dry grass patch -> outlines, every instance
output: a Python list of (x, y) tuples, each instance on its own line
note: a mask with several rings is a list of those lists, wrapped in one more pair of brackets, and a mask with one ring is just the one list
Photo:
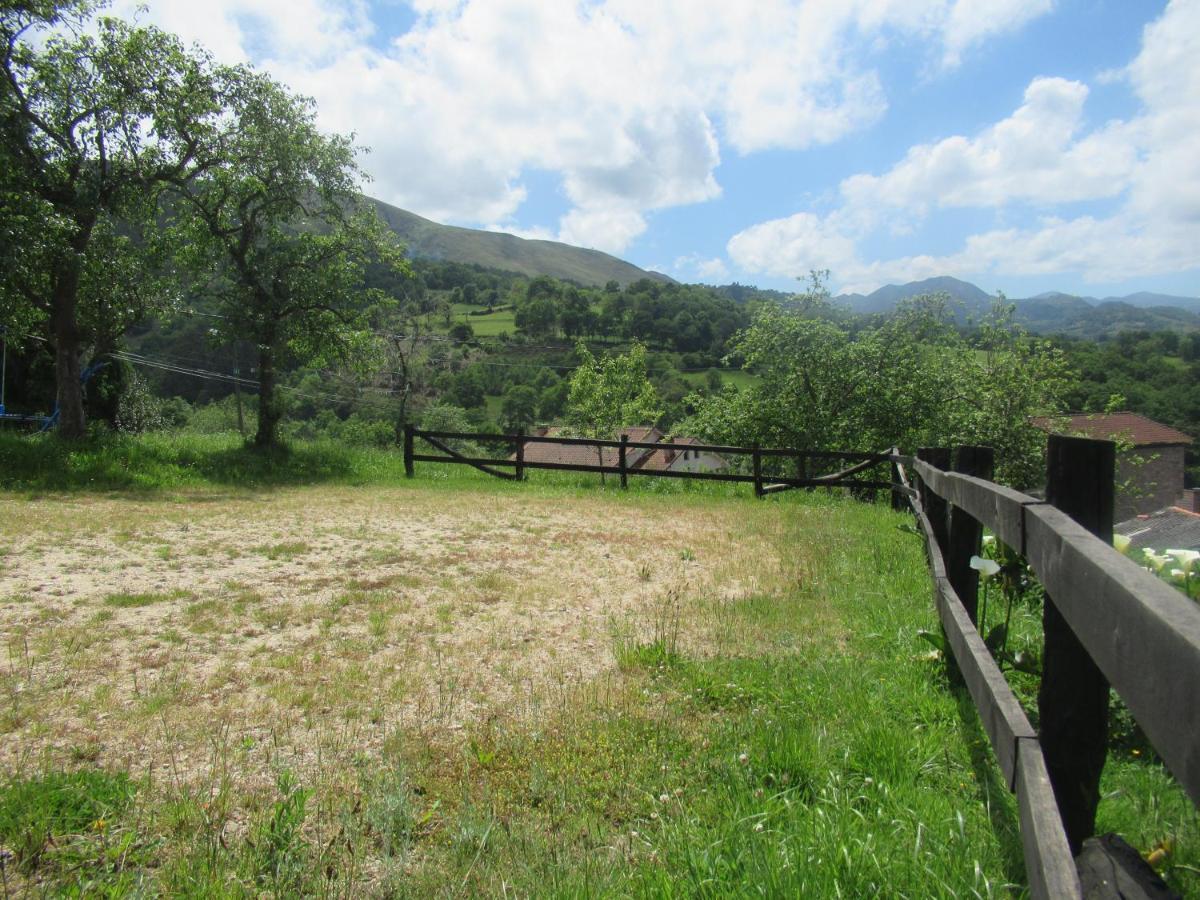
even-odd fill
[(653, 497), (635, 505), (611, 496), (559, 498), (531, 495), (340, 487), (291, 490), (204, 502), (78, 496), (0, 499), (0, 529), (8, 548), (0, 578), (0, 635), (9, 657), (0, 679), (0, 760), (11, 772), (32, 764), (62, 766), (83, 755), (98, 765), (128, 769), (134, 778), (167, 771), (179, 785), (207, 783), (216, 739), (268, 743), (273, 752), (249, 756), (239, 768), (237, 791), (270, 783), (282, 762), (304, 779), (379, 752), (389, 735), (402, 731), (445, 741), (476, 723), (526, 715), (545, 693), (617, 670), (619, 648), (654, 640), (662, 629), (662, 597), (672, 597), (673, 641), (700, 654), (744, 640), (753, 630), (753, 617), (729, 614), (732, 606), (791, 577), (791, 563), (776, 557), (762, 537), (778, 514), (739, 499), (704, 503)]

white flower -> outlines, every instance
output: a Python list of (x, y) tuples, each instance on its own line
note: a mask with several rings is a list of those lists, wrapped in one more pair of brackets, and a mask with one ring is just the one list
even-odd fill
[(666, 793), (661, 793), (658, 798), (660, 803), (667, 803), (670, 799), (670, 795)]
[(969, 563), (971, 568), (979, 571), (982, 577), (986, 579), (992, 577), (1000, 571), (1000, 567), (998, 563), (993, 560), (988, 559), (978, 556), (972, 556)]
[(1147, 558), (1153, 567), (1155, 571), (1161, 571), (1164, 565), (1170, 561), (1171, 557), (1165, 555), (1147, 554)]
[(748, 763), (749, 758), (747, 753), (741, 753), (738, 758), (739, 762), (744, 765)]
[(1120, 534), (1113, 534), (1113, 545), (1116, 550), (1122, 553), (1126, 552), (1129, 547), (1131, 539), (1129, 536)]
[(1146, 547), (1142, 549), (1143, 555), (1148, 558), (1155, 556), (1157, 552), (1152, 548)]
[(1184, 571), (1192, 571), (1195, 567), (1196, 562), (1200, 557), (1200, 551), (1185, 549), (1169, 549), (1164, 552), (1179, 561)]
[(754, 827), (754, 832), (762, 832), (764, 829), (764, 822), (758, 822)]
[(986, 546), (994, 544), (996, 539), (994, 535), (986, 535), (982, 537), (982, 544)]

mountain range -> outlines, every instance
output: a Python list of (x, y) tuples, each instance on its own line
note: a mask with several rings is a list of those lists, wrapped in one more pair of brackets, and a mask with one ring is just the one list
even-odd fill
[[(615, 280), (623, 286), (643, 278), (669, 282), (674, 280), (663, 274), (645, 270), (609, 254), (553, 241), (522, 238), (511, 234), (443, 225), (384, 202), (372, 199), (382, 218), (404, 243), (410, 256), (452, 261), (519, 273), (528, 276), (544, 275), (596, 287)], [(1200, 330), (1200, 299), (1145, 292), (1101, 299), (1049, 291), (1029, 298), (1008, 300), (1016, 306), (1017, 320), (1032, 331), (1092, 338), (1126, 329), (1164, 330)], [(902, 299), (929, 293), (947, 293), (956, 304), (958, 320), (979, 319), (988, 312), (993, 296), (972, 283), (944, 276), (899, 285), (889, 284), (869, 294), (842, 294), (833, 299), (856, 314), (890, 313)], [(763, 293), (738, 285), (729, 285), (727, 289)]]
[[(1043, 333), (1058, 333), (1081, 337), (1095, 337), (1121, 330), (1200, 330), (1200, 299), (1145, 292), (1140, 292), (1121, 297), (1094, 298), (1055, 292), (1047, 292), (1028, 298), (1007, 298), (1015, 307), (1017, 321), (1032, 331)], [(890, 313), (902, 299), (930, 293), (946, 293), (955, 303), (958, 320), (979, 319), (987, 313), (994, 297), (972, 283), (947, 276), (941, 276), (899, 285), (889, 284), (869, 294), (842, 294), (834, 298), (835, 302), (858, 314)]]

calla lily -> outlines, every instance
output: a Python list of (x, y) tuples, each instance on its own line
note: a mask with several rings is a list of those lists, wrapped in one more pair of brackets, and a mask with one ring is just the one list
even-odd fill
[(1128, 550), (1131, 540), (1129, 536), (1120, 534), (1113, 534), (1113, 545), (1116, 550), (1124, 554)]
[(1147, 559), (1153, 567), (1155, 571), (1161, 571), (1161, 570), (1165, 564), (1171, 561), (1171, 557), (1165, 555), (1147, 554)]
[(997, 574), (1000, 570), (1000, 565), (993, 560), (977, 556), (972, 556), (969, 563), (970, 567), (980, 572), (981, 577), (985, 578), (989, 578)]
[(1178, 560), (1183, 570), (1191, 572), (1194, 568), (1197, 560), (1200, 559), (1200, 551), (1185, 549), (1169, 549), (1164, 552), (1170, 556)]

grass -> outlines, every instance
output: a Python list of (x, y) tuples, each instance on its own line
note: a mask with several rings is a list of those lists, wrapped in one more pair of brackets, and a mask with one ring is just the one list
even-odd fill
[[(21, 481), (22, 491), (0, 496), (0, 535), (15, 548), (0, 586), (51, 564), (17, 565), (45, 544), (74, 555), (58, 569), (68, 578), (77, 558), (108, 566), (122, 590), (48, 597), (32, 586), (0, 590), (7, 667), (0, 674), (0, 736), (10, 780), (0, 786), (0, 844), (17, 854), (5, 888), (79, 895), (301, 896), (1020, 896), (1025, 882), (1015, 803), (996, 767), (970, 700), (916, 633), (937, 628), (920, 544), (884, 506), (798, 492), (755, 502), (746, 488), (645, 479), (626, 492), (583, 476), (542, 476), (517, 486), (460, 469), (422, 464), (411, 483), (380, 457), (347, 450), (322, 487), (273, 477), (236, 492), (202, 460), (223, 443), (117, 441), (141, 490), (130, 497)], [(1166, 877), (1184, 894), (1200, 891), (1200, 829), (1194, 808), (1132, 731), (1118, 727), (1099, 820), (1145, 852), (1169, 840)], [(1017, 609), (1010, 647), (1035, 641), (1036, 610)], [(336, 458), (335, 448), (299, 446), (290, 459)], [(590, 651), (598, 667), (577, 671), (569, 664)], [(491, 694), (472, 678), (485, 669), (495, 674)], [(130, 650), (117, 661), (117, 636), (129, 633)], [(1026, 700), (1034, 683), (1012, 675)]]

